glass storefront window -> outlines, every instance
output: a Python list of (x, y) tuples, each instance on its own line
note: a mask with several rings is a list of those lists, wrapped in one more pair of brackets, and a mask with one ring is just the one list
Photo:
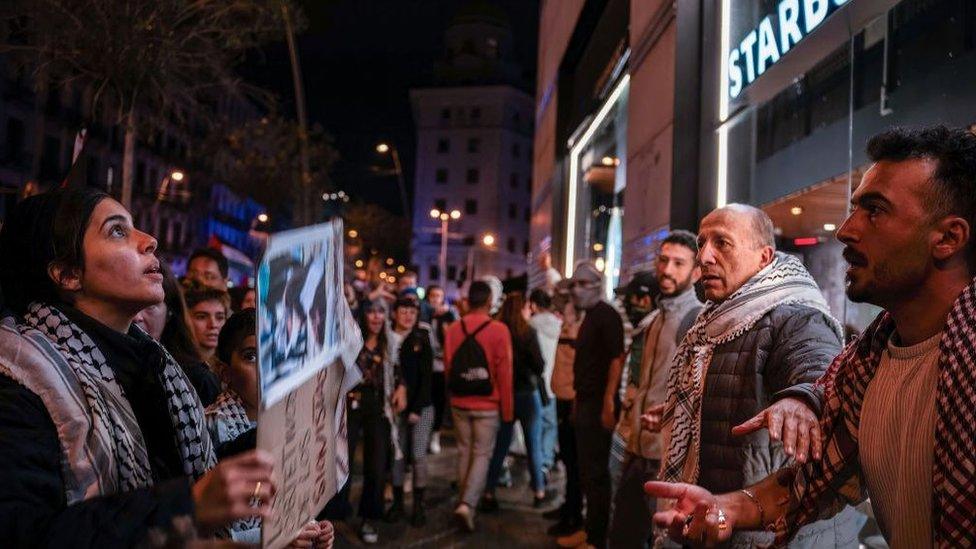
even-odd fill
[(571, 237), (567, 245), (566, 269), (569, 273), (580, 260), (592, 260), (606, 275), (605, 293), (609, 299), (619, 280), (621, 268), (623, 199), (626, 182), (626, 153), (627, 105), (629, 82), (625, 76), (615, 87), (599, 110), (579, 129), (570, 151), (570, 205), (570, 218), (567, 223), (567, 235)]
[[(976, 93), (971, 86), (976, 79), (976, 11), (962, 0), (905, 0), (896, 3), (862, 2), (859, 13), (878, 8), (860, 23), (844, 22), (852, 32), (831, 40), (800, 43), (828, 25), (830, 17), (850, 18), (852, 10), (832, 8), (808, 31), (805, 11), (794, 22), (785, 2), (766, 0), (722, 0), (715, 35), (722, 46), (713, 59), (716, 98), (711, 137), (717, 203), (743, 202), (762, 208), (775, 222), (778, 249), (800, 257), (819, 284), (835, 316), (852, 330), (862, 330), (879, 311), (875, 307), (849, 302), (844, 294), (846, 265), (841, 256), (842, 246), (833, 235), (848, 214), (850, 194), (870, 165), (864, 149), (871, 136), (895, 126), (929, 126), (937, 124), (974, 127), (976, 123)], [(787, 57), (787, 50), (805, 48), (802, 57), (814, 62), (794, 63), (799, 57)], [(793, 66), (806, 67), (801, 71), (789, 72)]]

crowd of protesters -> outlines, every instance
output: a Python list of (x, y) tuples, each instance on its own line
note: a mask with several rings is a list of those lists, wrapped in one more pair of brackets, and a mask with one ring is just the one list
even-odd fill
[[(752, 206), (731, 203), (708, 214), (693, 233), (675, 229), (663, 239), (653, 259), (653, 271), (636, 273), (607, 300), (605, 275), (593, 262), (580, 262), (567, 280), (545, 264), (545, 283), (531, 292), (502, 294), (496, 279), (473, 282), (460, 304), (461, 317), (441, 317), (428, 338), (445, 371), (434, 384), (447, 393), (458, 450), (456, 517), (462, 529), (475, 530), (477, 514), (496, 511), (515, 424), (523, 432), (530, 493), (535, 506), (544, 506), (554, 497), (547, 482), (559, 467), (565, 482), (561, 504), (543, 514), (556, 523), (547, 531), (561, 547), (716, 546), (857, 547), (867, 516), (853, 507), (870, 498), (878, 530), (892, 547), (973, 547), (976, 500), (976, 423), (974, 262), (971, 232), (976, 212), (976, 138), (968, 129), (892, 129), (869, 140), (868, 154), (873, 163), (853, 195), (852, 212), (837, 233), (849, 265), (847, 297), (885, 309), (861, 335), (850, 334), (835, 317), (812, 276), (797, 257), (777, 251), (774, 225), (766, 213)], [(434, 288), (439, 310), (443, 310), (443, 291)]]
[[(437, 285), (420, 290), (415, 273), (403, 273), (396, 286), (347, 279), (345, 295), (362, 331), (363, 345), (355, 361), (363, 379), (345, 398), (350, 464), (361, 445), (363, 481), (355, 514), (362, 543), (379, 542), (378, 521), (427, 525), (428, 454), (441, 452), (443, 434), (451, 434), (458, 450), (453, 514), (461, 530), (476, 531), (479, 515), (499, 510), (498, 488), (511, 484), (510, 455), (517, 427), (522, 435), (531, 504), (554, 522), (547, 532), (560, 547), (736, 546), (857, 547), (866, 516), (853, 508), (869, 497), (879, 529), (891, 547), (976, 547), (976, 259), (971, 231), (976, 221), (976, 135), (962, 128), (889, 129), (868, 141), (870, 166), (852, 197), (852, 212), (837, 232), (847, 263), (847, 296), (884, 309), (851, 343), (801, 260), (777, 250), (773, 222), (761, 209), (736, 203), (709, 212), (694, 232), (673, 229), (656, 249), (652, 271), (634, 273), (608, 300), (607, 279), (597, 264), (583, 260), (565, 280), (544, 261), (545, 283), (529, 292), (504, 292), (497, 277), (473, 281), (454, 305)], [(0, 538), (12, 545), (100, 546), (175, 545), (199, 535), (257, 542), (275, 490), (270, 456), (255, 449), (258, 393), (254, 290), (229, 288), (227, 259), (212, 249), (193, 253), (182, 281), (155, 257), (156, 240), (134, 228), (127, 210), (93, 188), (64, 188), (21, 201), (0, 230), (0, 283), (5, 299), (0, 342)], [(334, 535), (331, 521), (352, 519), (351, 480), (291, 544), (296, 547), (331, 547)], [(565, 484), (559, 506), (552, 481), (558, 470)]]

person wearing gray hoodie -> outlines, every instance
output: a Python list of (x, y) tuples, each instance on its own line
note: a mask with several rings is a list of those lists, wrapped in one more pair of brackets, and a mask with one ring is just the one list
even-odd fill
[(542, 422), (542, 445), (544, 470), (548, 473), (554, 465), (557, 440), (558, 436), (556, 406), (556, 399), (550, 389), (550, 385), (554, 367), (556, 351), (559, 341), (562, 322), (551, 310), (552, 306), (552, 301), (549, 295), (541, 288), (536, 288), (530, 293), (529, 302), (532, 316), (529, 321), (530, 325), (535, 329), (545, 364), (543, 373), (544, 385), (539, 389), (545, 392), (548, 397), (543, 405)]

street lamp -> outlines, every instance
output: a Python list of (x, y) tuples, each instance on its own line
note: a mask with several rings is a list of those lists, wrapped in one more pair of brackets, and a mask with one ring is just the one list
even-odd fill
[(266, 223), (269, 221), (269, 217), (266, 213), (262, 213), (257, 216), (257, 220), (261, 223)]
[(461, 212), (456, 209), (449, 212), (443, 212), (436, 208), (430, 210), (430, 216), (434, 219), (439, 219), (441, 223), (440, 234), (441, 232), (441, 247), (439, 261), (439, 280), (441, 288), (446, 288), (446, 273), (448, 230), (448, 224), (451, 220), (456, 221), (461, 218)]
[(179, 182), (183, 180), (184, 178), (184, 174), (182, 171), (176, 170), (172, 172), (170, 176), (173, 181)]
[(394, 171), (397, 177), (404, 217), (410, 220), (411, 216), (406, 193), (403, 173), (398, 152), (396, 148), (386, 143), (382, 142), (376, 145), (376, 151), (380, 154), (385, 154), (390, 153), (394, 164)]

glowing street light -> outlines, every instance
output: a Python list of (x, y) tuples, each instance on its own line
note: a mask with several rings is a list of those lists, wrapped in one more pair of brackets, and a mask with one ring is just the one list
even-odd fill
[(390, 147), (388, 144), (384, 143), (380, 142), (382, 143), (377, 144), (376, 149), (377, 152), (381, 154), (385, 154), (390, 151)]
[(395, 263), (394, 262), (393, 258), (387, 258), (386, 261), (386, 265), (391, 266)]
[(267, 213), (262, 213), (257, 216), (258, 221), (262, 223), (266, 223), (269, 221), (269, 217)]
[(355, 265), (357, 268), (361, 268), (365, 265), (364, 264), (363, 260), (359, 259), (355, 261)]
[(170, 178), (174, 181), (179, 182), (183, 180), (184, 179), (184, 175), (183, 171), (175, 170), (171, 173)]
[(486, 247), (490, 247), (494, 245), (496, 241), (496, 239), (494, 235), (490, 233), (486, 233), (482, 238), (482, 242)]
[(401, 265), (400, 264), (397, 268), (397, 272), (401, 274), (405, 273), (406, 269), (405, 266)]
[(358, 231), (354, 229), (350, 229), (347, 234), (348, 234), (349, 238), (356, 239), (359, 235)]
[(441, 287), (446, 287), (447, 241), (448, 239), (448, 224), (450, 220), (458, 221), (461, 217), (461, 212), (456, 209), (449, 212), (443, 212), (437, 208), (430, 209), (431, 218), (441, 220), (441, 246), (439, 260), (439, 281)]

